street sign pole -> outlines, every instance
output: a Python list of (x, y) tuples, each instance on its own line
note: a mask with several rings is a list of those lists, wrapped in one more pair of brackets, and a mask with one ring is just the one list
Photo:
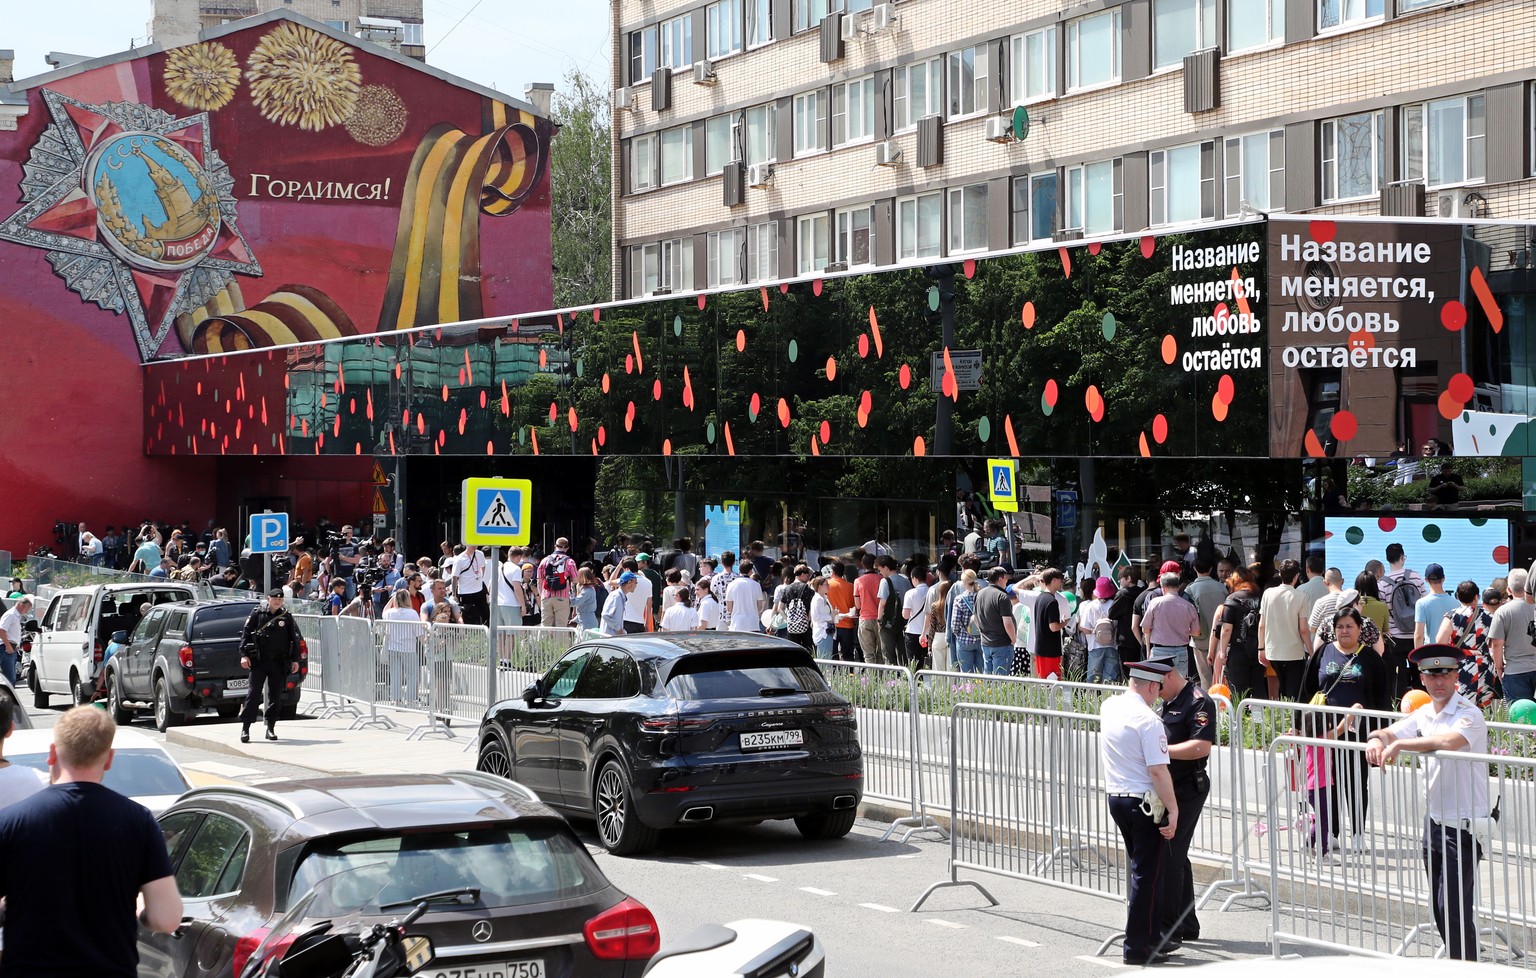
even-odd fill
[(263, 597), (272, 589), (272, 558), (271, 553), (263, 553), (264, 573)]
[(1009, 566), (1017, 572), (1018, 566), (1016, 549), (1015, 530), (1012, 512), (1006, 512), (1005, 517), (1007, 533), (1009, 560)]
[(488, 693), (487, 704), (495, 704), (498, 700), (499, 634), (498, 587), (501, 574), (501, 548), (493, 545), (489, 588), (490, 620), (487, 689)]

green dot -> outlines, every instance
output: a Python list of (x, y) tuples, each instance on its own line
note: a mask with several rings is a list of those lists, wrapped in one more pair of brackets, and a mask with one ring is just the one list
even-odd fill
[(706, 438), (708, 443), (712, 444), (715, 442), (716, 434), (715, 422), (711, 421), (706, 424)]
[(518, 431), (518, 440), (519, 444), (524, 444), (526, 440), (526, 432), (527, 430), (525, 426), (519, 426)]
[(978, 420), (977, 427), (978, 438), (983, 442), (990, 440), (991, 428), (989, 417), (984, 415)]
[(682, 335), (683, 327), (681, 316), (675, 316), (673, 325), (674, 335), (679, 337)]
[(1346, 530), (1345, 537), (1347, 542), (1352, 545), (1359, 545), (1363, 540), (1364, 534), (1362, 529), (1357, 526), (1351, 526)]
[(1113, 340), (1115, 336), (1117, 328), (1117, 324), (1114, 316), (1112, 312), (1105, 312), (1102, 322), (1102, 331), (1103, 335), (1106, 340)]
[(1489, 429), (1489, 435), (1497, 435), (1497, 428), (1495, 424), (1490, 424)]
[(580, 378), (584, 376), (584, 361), (582, 358), (578, 358), (575, 365), (576, 376)]
[(1489, 520), (1485, 517), (1472, 517), (1469, 521), (1472, 526), (1480, 527), (1485, 525)]
[(1433, 544), (1437, 542), (1441, 539), (1442, 533), (1441, 528), (1435, 524), (1429, 524), (1424, 526), (1422, 533), (1423, 539), (1428, 543)]
[(930, 311), (938, 311), (940, 303), (940, 296), (938, 286), (930, 286), (927, 291), (927, 298)]
[(790, 339), (788, 346), (788, 358), (791, 363), (797, 362), (798, 357), (798, 342), (794, 339)]
[(1047, 416), (1053, 415), (1054, 407), (1046, 398), (1044, 394), (1042, 394), (1041, 401), (1041, 409), (1043, 414)]
[(256, 367), (256, 376), (259, 378), (263, 376), (263, 364), (258, 363)]

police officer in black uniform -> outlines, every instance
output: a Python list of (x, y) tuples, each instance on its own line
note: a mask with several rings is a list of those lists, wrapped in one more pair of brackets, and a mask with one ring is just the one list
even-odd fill
[(1166, 733), (1170, 760), (1169, 769), (1178, 803), (1179, 818), (1176, 833), (1170, 841), (1162, 902), (1164, 939), (1168, 948), (1200, 938), (1200, 926), (1195, 912), (1192, 871), (1188, 853), (1199, 817), (1210, 791), (1210, 781), (1206, 772), (1207, 760), (1215, 744), (1217, 707), (1213, 699), (1179, 672), (1172, 656), (1161, 656), (1151, 660), (1171, 666), (1162, 690), (1163, 707), (1162, 718)]
[(281, 708), (281, 696), (286, 675), (299, 672), (300, 634), (296, 623), (283, 604), (284, 593), (280, 587), (268, 591), (266, 604), (253, 610), (244, 625), (241, 638), (241, 666), (250, 670), (248, 692), (240, 716), (242, 726), (241, 743), (249, 742), (249, 731), (260, 707), (264, 688), (267, 701), (265, 713), (267, 741), (276, 741), (275, 725)]

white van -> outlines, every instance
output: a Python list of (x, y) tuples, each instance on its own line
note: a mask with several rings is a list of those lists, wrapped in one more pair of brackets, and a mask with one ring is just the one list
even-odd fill
[(78, 704), (93, 699), (96, 673), (102, 661), (104, 648), (115, 631), (132, 632), (142, 616), (142, 607), (199, 598), (206, 589), (192, 584), (167, 581), (158, 583), (103, 584), (70, 588), (56, 593), (38, 620), (42, 629), (34, 643), (30, 681), (35, 709), (48, 707), (51, 695), (65, 695)]

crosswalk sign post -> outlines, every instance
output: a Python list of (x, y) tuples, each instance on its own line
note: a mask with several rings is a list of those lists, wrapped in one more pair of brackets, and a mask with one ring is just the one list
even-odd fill
[(995, 509), (1005, 512), (1018, 512), (1017, 460), (1011, 459), (989, 459), (987, 463), (987, 478), (989, 499)]
[(490, 610), (490, 653), (488, 657), (488, 701), (494, 703), (498, 700), (497, 683), (500, 660), (498, 607), (498, 587), (501, 577), (501, 546), (525, 546), (531, 541), (531, 480), (488, 478), (468, 478), (462, 482), (461, 527), (466, 546), (488, 545), (492, 547), (489, 578), (488, 598)]

